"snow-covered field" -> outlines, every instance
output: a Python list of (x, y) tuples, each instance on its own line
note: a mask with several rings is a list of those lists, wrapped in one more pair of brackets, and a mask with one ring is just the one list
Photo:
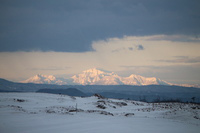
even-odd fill
[(124, 100), (108, 99), (103, 99), (97, 96), (88, 97), (86, 98), (66, 96), (67, 95), (60, 95), (36, 93), (0, 93), (0, 132), (3, 133), (56, 133), (106, 133), (110, 132), (117, 133), (171, 133), (199, 133), (200, 129), (200, 105), (177, 103), (159, 103), (152, 104), (148, 103)]

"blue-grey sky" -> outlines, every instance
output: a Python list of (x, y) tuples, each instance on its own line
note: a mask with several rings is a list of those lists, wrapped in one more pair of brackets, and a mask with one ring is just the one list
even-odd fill
[(37, 50), (46, 51), (71, 52), (84, 52), (93, 50), (91, 46), (92, 42), (95, 41), (115, 37), (146, 35), (165, 34), (169, 35), (172, 34), (182, 34), (194, 36), (198, 36), (200, 33), (200, 0), (57, 0), (0, 0), (0, 52), (9, 51), (33, 51)]
[(149, 77), (154, 76), (173, 83), (191, 83), (200, 84), (200, 0), (0, 0), (0, 78), (4, 78), (15, 81), (23, 80), (37, 74), (53, 75), (67, 77), (93, 67), (115, 72), (122, 76), (128, 76), (132, 74), (137, 74)]

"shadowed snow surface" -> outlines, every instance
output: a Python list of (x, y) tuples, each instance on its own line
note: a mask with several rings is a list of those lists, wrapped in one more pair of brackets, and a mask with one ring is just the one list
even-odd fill
[(59, 95), (36, 93), (0, 93), (0, 132), (5, 133), (45, 133), (43, 132), (53, 133), (57, 132), (62, 133), (76, 133), (80, 132), (87, 133), (103, 133), (101, 132), (130, 133), (136, 132), (145, 133), (167, 133), (171, 132), (182, 133), (198, 133), (200, 129), (200, 106), (198, 105), (178, 103), (159, 103), (152, 104), (141, 102), (112, 99), (103, 99), (93, 96), (84, 98)]

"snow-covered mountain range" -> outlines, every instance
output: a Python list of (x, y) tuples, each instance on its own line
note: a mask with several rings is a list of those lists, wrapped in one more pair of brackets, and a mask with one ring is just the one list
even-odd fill
[(92, 69), (88, 69), (90, 70), (83, 71), (83, 73), (76, 75), (75, 75), (72, 77), (73, 81), (73, 83), (84, 85), (149, 85), (153, 84), (160, 85), (170, 85), (167, 82), (154, 77), (148, 78), (133, 74), (128, 77), (122, 77), (113, 72), (107, 72), (94, 68)]
[(144, 77), (139, 75), (135, 75), (133, 74), (128, 77), (122, 77), (113, 72), (108, 72), (94, 68), (92, 69), (90, 69), (86, 70), (79, 74), (75, 75), (70, 78), (66, 79), (56, 78), (55, 76), (51, 75), (43, 75), (39, 74), (24, 81), (21, 82), (25, 83), (29, 83), (46, 84), (53, 84), (66, 85), (64, 84), (73, 85), (172, 85), (172, 84), (158, 78), (152, 77)]
[(63, 85), (68, 83), (65, 81), (65, 80), (54, 77), (56, 76), (50, 75), (46, 75), (38, 74), (34, 76), (29, 78), (29, 79), (22, 81), (20, 82), (25, 83), (29, 83), (44, 84), (54, 84)]

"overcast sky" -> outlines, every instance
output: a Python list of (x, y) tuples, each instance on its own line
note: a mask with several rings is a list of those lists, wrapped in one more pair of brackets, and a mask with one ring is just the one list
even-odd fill
[(200, 0), (53, 0), (0, 0), (0, 77), (15, 81), (20, 81), (37, 74), (54, 74), (52, 75), (67, 77), (93, 67), (115, 72), (122, 76), (128, 76), (131, 74), (138, 74), (144, 76), (154, 76), (173, 83), (200, 83)]

